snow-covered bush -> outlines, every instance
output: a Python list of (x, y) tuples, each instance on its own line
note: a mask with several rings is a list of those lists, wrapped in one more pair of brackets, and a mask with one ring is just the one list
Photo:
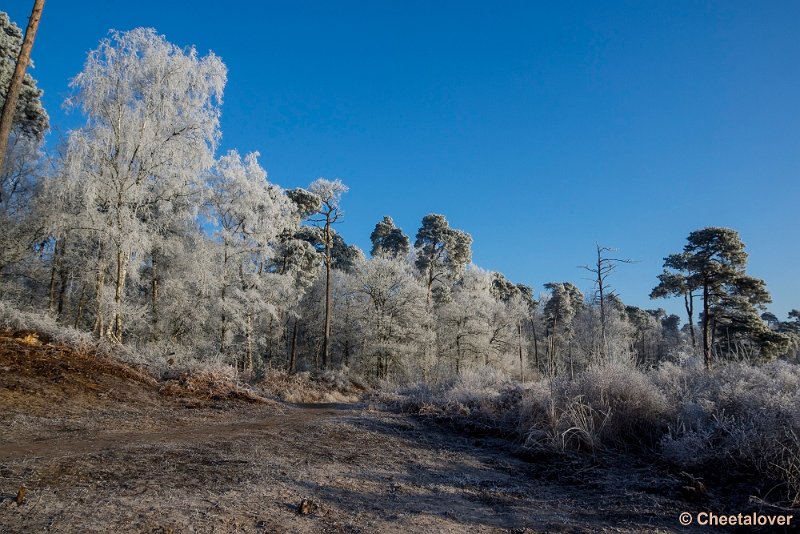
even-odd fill
[(567, 376), (520, 385), (490, 372), (464, 372), (462, 376), (435, 385), (419, 384), (387, 392), (383, 398), (389, 404), (402, 410), (468, 419), (499, 434), (515, 437), (526, 448), (567, 450), (631, 449), (662, 457), (683, 469), (717, 469), (721, 464), (727, 470), (773, 482), (784, 493), (769, 495), (777, 500), (797, 501), (800, 496), (800, 366), (782, 361), (758, 366), (730, 364), (707, 371), (695, 359), (685, 359), (679, 364), (667, 363), (646, 374), (627, 365), (592, 366), (572, 379)]
[(800, 385), (800, 366), (777, 361), (760, 366), (753, 366), (737, 363), (726, 365), (705, 373), (693, 367), (665, 365), (654, 374), (655, 382), (676, 409), (668, 430), (662, 440), (662, 452), (667, 459), (686, 467), (702, 467), (723, 462), (742, 470), (752, 470), (770, 479), (782, 482), (786, 498), (796, 501), (800, 495)]

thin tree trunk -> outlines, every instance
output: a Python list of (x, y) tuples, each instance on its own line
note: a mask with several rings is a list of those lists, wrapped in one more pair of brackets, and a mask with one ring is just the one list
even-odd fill
[(693, 319), (693, 306), (694, 296), (691, 290), (684, 293), (685, 307), (687, 314), (691, 340), (692, 346), (694, 349), (696, 346), (696, 340), (695, 329)]
[(291, 342), (290, 356), (288, 368), (288, 373), (292, 374), (294, 371), (296, 359), (297, 337), (297, 325), (299, 319), (295, 318), (293, 326)]
[(460, 363), (461, 357), (460, 338), (460, 334), (457, 333), (456, 338), (456, 346), (457, 350), (456, 357), (456, 374), (460, 376)]
[(56, 284), (57, 274), (60, 268), (61, 259), (63, 244), (62, 239), (58, 238), (55, 243), (51, 268), (49, 287), (48, 312), (52, 313), (55, 307), (56, 299)]
[(95, 323), (93, 329), (93, 331), (96, 337), (102, 337), (104, 328), (102, 295), (105, 283), (105, 274), (106, 266), (103, 257), (103, 245), (101, 244), (98, 250), (98, 255), (97, 272), (95, 288), (95, 301), (96, 305), (95, 316)]
[(572, 342), (571, 338), (568, 344), (568, 354), (570, 369), (570, 379), (574, 381), (574, 370), (573, 359), (572, 346)]
[(327, 370), (330, 347), (331, 328), (332, 288), (332, 268), (331, 247), (332, 249), (331, 237), (330, 220), (328, 219), (325, 226), (325, 244), (326, 248), (325, 253), (326, 282), (325, 303), (324, 332), (323, 344), (321, 352), (322, 362), (322, 368)]
[(159, 337), (158, 333), (159, 315), (158, 301), (159, 297), (158, 270), (159, 266), (157, 257), (158, 255), (158, 251), (154, 250), (151, 255), (152, 270), (151, 275), (151, 341), (157, 341)]
[(29, 19), (24, 38), (16, 63), (15, 69), (5, 96), (5, 100), (0, 118), (0, 173), (2, 171), (20, 91), (23, 84), (25, 72), (30, 60), (30, 55), (45, 2), (41, 0), (35, 0), (31, 15)]
[(532, 317), (530, 320), (533, 333), (534, 343), (534, 352), (535, 364), (537, 372), (541, 372), (539, 359), (538, 342), (537, 330), (536, 328), (535, 321)]
[(525, 383), (525, 377), (523, 361), (522, 339), (521, 324), (521, 320), (518, 320), (518, 340), (519, 358), (521, 377), (521, 382)]
[(115, 292), (114, 303), (115, 301), (114, 318), (111, 333), (114, 340), (119, 343), (123, 343), (123, 324), (122, 307), (124, 299), (124, 291), (127, 272), (127, 260), (121, 247), (117, 247), (116, 256), (116, 269)]
[(597, 247), (597, 280), (600, 305), (601, 333), (601, 342), (600, 359), (601, 363), (605, 361), (607, 357), (606, 323), (605, 302), (603, 279), (603, 268), (601, 248), (598, 244)]
[(703, 310), (702, 327), (703, 349), (704, 363), (706, 368), (710, 370), (711, 355), (710, 353), (711, 349), (709, 331), (709, 295), (708, 282), (704, 280), (703, 291)]
[(223, 281), (221, 291), (221, 299), (222, 309), (220, 331), (220, 353), (225, 354), (225, 342), (227, 334), (227, 317), (225, 311), (225, 305), (227, 285), (225, 278), (227, 271), (228, 254), (227, 241), (224, 245), (223, 258), (223, 266), (222, 273)]
[(81, 292), (76, 312), (73, 327), (77, 329), (79, 326), (80, 320), (83, 313), (83, 308), (85, 304), (86, 282), (82, 282)]
[(252, 337), (252, 314), (248, 313), (246, 317), (246, 361), (245, 363), (247, 372), (252, 372), (253, 368), (253, 360)]
[(64, 267), (64, 249), (66, 246), (66, 239), (62, 245), (61, 257), (59, 263), (60, 284), (58, 293), (57, 306), (57, 315), (60, 319), (63, 315), (66, 307), (67, 293), (67, 285), (69, 277), (69, 273)]

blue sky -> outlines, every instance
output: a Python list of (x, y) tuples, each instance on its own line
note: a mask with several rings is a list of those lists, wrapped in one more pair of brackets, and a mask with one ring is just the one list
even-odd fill
[[(771, 310), (782, 317), (792, 308), (800, 308), (800, 241), (797, 237), (797, 209), (800, 198), (800, 42), (796, 33), (800, 12), (799, 2), (456, 2), (390, 1), (328, 2), (51, 1), (47, 2), (33, 54), (37, 78), (54, 126), (64, 131), (78, 121), (61, 110), (69, 79), (80, 71), (86, 54), (110, 28), (154, 27), (172, 42), (219, 54), (230, 70), (222, 117), (222, 150), (260, 151), (271, 180), (285, 187), (305, 186), (319, 176), (342, 179), (352, 190), (343, 198), (347, 221), (338, 228), (347, 240), (368, 250), (368, 236), (377, 220), (388, 213), (412, 238), (423, 215), (437, 211), (474, 237), (474, 262), (541, 290), (544, 282), (571, 280), (588, 292), (592, 286), (578, 266), (592, 261), (595, 243), (618, 248), (620, 255), (640, 262), (622, 266), (611, 282), (627, 303), (682, 312), (680, 303), (648, 300), (665, 255), (680, 250), (689, 231), (706, 226), (727, 226), (739, 230), (751, 256), (749, 272), (766, 280), (775, 300)], [(24, 27), (32, 1), (14, 1), (3, 6)]]

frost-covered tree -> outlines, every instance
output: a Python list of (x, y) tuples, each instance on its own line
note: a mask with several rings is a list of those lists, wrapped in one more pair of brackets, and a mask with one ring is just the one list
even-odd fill
[[(123, 335), (127, 279), (157, 248), (164, 225), (163, 213), (191, 218), (197, 203), (190, 200), (200, 187), (200, 175), (214, 163), (213, 155), (219, 136), (220, 105), (227, 69), (213, 53), (201, 58), (193, 48), (183, 49), (172, 44), (151, 29), (138, 28), (127, 32), (114, 32), (89, 54), (83, 70), (71, 83), (75, 93), (68, 103), (80, 109), (86, 118), (86, 125), (69, 134), (65, 177), (74, 184), (63, 189), (80, 192), (81, 226), (84, 235), (97, 243), (96, 332), (121, 342)], [(113, 296), (108, 311), (103, 304), (107, 273)]]
[(611, 274), (613, 274), (619, 264), (634, 262), (629, 259), (609, 257), (609, 254), (616, 250), (609, 247), (604, 247), (596, 244), (596, 261), (591, 265), (586, 265), (581, 267), (591, 273), (595, 284), (594, 303), (598, 305), (599, 311), (600, 343), (598, 345), (598, 357), (601, 362), (606, 360), (609, 356), (609, 352), (607, 336), (607, 325), (608, 321), (607, 306), (607, 298), (615, 294), (608, 280)]
[(304, 311), (300, 305), (303, 298), (318, 276), (320, 267), (320, 254), (311, 243), (297, 236), (299, 223), (303, 214), (298, 211), (294, 227), (281, 233), (273, 244), (273, 253), (268, 271), (276, 275), (268, 293), (265, 297), (275, 303), (280, 320), (275, 322), (283, 327), (274, 329), (271, 318), (267, 333), (267, 351), (264, 357), (269, 361), (273, 360), (274, 352), (273, 348), (282, 340), (287, 341), (287, 371), (294, 372), (297, 359), (298, 339), (300, 323)]
[(625, 316), (633, 328), (630, 338), (630, 344), (636, 365), (642, 367), (655, 365), (663, 358), (662, 345), (663, 335), (662, 322), (666, 316), (664, 309), (647, 310), (634, 306), (625, 306)]
[(490, 356), (491, 322), (497, 302), (492, 293), (492, 274), (478, 269), (467, 269), (448, 293), (446, 298), (437, 298), (436, 307), (438, 351), (439, 355), (446, 358), (443, 363), (451, 365), (452, 371), (459, 375), (464, 369), (488, 365)]
[[(356, 297), (358, 323), (361, 327), (361, 334), (368, 343), (361, 357), (360, 367), (379, 379), (386, 379), (392, 376), (403, 378), (411, 377), (417, 368), (420, 343), (419, 333), (421, 324), (425, 319), (424, 297), (425, 291), (416, 278), (410, 265), (402, 260), (385, 257), (377, 257), (370, 260), (359, 260), (348, 278), (349, 291)], [(424, 364), (421, 372), (425, 373)]]
[(442, 284), (447, 280), (458, 276), (471, 261), (471, 252), (472, 236), (460, 230), (450, 228), (449, 223), (443, 215), (435, 214), (430, 214), (423, 217), (421, 226), (418, 231), (414, 245), (417, 255), (415, 265), (425, 280), (427, 291), (426, 303), (430, 306), (431, 296), (436, 285)]
[(215, 237), (221, 246), (218, 275), (219, 345), (222, 352), (226, 352), (232, 334), (240, 334), (245, 348), (243, 365), (246, 370), (253, 370), (253, 351), (254, 323), (264, 315), (274, 315), (278, 312), (272, 302), (265, 298), (273, 242), (294, 225), (296, 206), (281, 189), (267, 181), (265, 170), (258, 164), (256, 152), (243, 158), (234, 150), (221, 158), (209, 176), (209, 218), (216, 226)]
[(670, 255), (664, 259), (664, 271), (658, 277), (659, 283), (652, 291), (650, 295), (651, 299), (671, 297), (683, 297), (687, 318), (687, 322), (691, 338), (692, 347), (696, 347), (696, 339), (694, 321), (694, 303), (698, 287), (699, 279), (690, 272), (691, 267), (688, 261), (688, 256), (684, 253)]
[(404, 234), (400, 228), (396, 227), (392, 218), (388, 216), (384, 216), (382, 220), (378, 222), (370, 236), (372, 244), (371, 255), (377, 257), (404, 258), (409, 253), (410, 247), (409, 237)]
[[(36, 81), (27, 73), (20, 77), (21, 84), (14, 112), (10, 117), (10, 130), (0, 158), (0, 259), (0, 286), (4, 284), (6, 278), (24, 275), (29, 266), (21, 265), (30, 259), (37, 243), (44, 239), (47, 225), (42, 212), (36, 209), (34, 197), (42, 174), (42, 155), (39, 150), (43, 137), (49, 126), (48, 116), (41, 103), (42, 90), (37, 87)], [(23, 40), (22, 30), (9, 19), (6, 13), (0, 11), (0, 109), (5, 107), (7, 93), (12, 81)]]
[(309, 191), (318, 197), (320, 201), (320, 206), (313, 221), (322, 229), (325, 248), (325, 271), (326, 275), (325, 292), (325, 309), (323, 331), (323, 343), (321, 349), (322, 369), (327, 368), (330, 349), (332, 301), (332, 265), (333, 236), (332, 225), (338, 222), (342, 216), (340, 206), (341, 196), (349, 190), (340, 180), (328, 180), (320, 177), (310, 185)]
[[(363, 253), (357, 246), (346, 243), (340, 234), (335, 229), (331, 229), (330, 237), (331, 241), (330, 249), (332, 270), (350, 270), (353, 266), (356, 260), (364, 257)], [(305, 241), (315, 249), (319, 254), (320, 261), (324, 266), (326, 255), (326, 250), (325, 233), (323, 229), (312, 226), (303, 226), (298, 229), (294, 235), (295, 238)]]
[(519, 374), (524, 374), (524, 362), (522, 358), (521, 322), (528, 314), (530, 304), (516, 285), (510, 283), (498, 273), (488, 272), (473, 266), (465, 271), (446, 294), (446, 298), (437, 297), (434, 311), (437, 323), (438, 352), (444, 359), (442, 363), (450, 365), (450, 369), (457, 374), (468, 368), (490, 368), (510, 372), (517, 368), (517, 361), (522, 364)]
[(18, 27), (9, 21), (7, 14), (0, 12), (0, 110), (0, 173), (3, 169), (9, 140), (12, 130), (17, 130), (18, 135), (40, 139), (47, 128), (47, 116), (40, 103), (41, 92), (36, 87), (35, 81), (26, 73), (33, 44), (44, 5), (44, 0), (35, 0), (32, 12), (23, 38)]
[(581, 291), (571, 283), (567, 282), (559, 283), (554, 282), (545, 284), (543, 288), (550, 290), (551, 294), (545, 304), (544, 315), (546, 320), (548, 341), (547, 354), (547, 372), (551, 375), (557, 373), (559, 365), (559, 357), (562, 356), (563, 344), (567, 343), (567, 363), (571, 372), (574, 371), (574, 364), (572, 348), (573, 320), (578, 312), (584, 305), (584, 297)]
[[(671, 255), (665, 259), (665, 267), (674, 271), (667, 271), (660, 277), (661, 283), (652, 291), (655, 296), (673, 295), (682, 293), (691, 295), (694, 290), (698, 291), (702, 300), (701, 330), (703, 354), (705, 365), (710, 367), (715, 345), (715, 337), (720, 327), (726, 328), (728, 334), (733, 330), (737, 336), (750, 338), (765, 356), (776, 353), (784, 342), (772, 335), (755, 310), (771, 301), (763, 281), (749, 276), (745, 272), (747, 257), (745, 247), (736, 231), (728, 228), (709, 227), (689, 233), (683, 253)], [(728, 354), (732, 345), (725, 338), (721, 346)]]

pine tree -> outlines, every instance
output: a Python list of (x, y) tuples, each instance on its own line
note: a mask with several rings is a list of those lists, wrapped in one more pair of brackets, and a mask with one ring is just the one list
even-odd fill
[(404, 258), (410, 250), (410, 245), (409, 238), (403, 233), (401, 229), (396, 227), (392, 218), (388, 216), (384, 216), (382, 220), (378, 222), (370, 236), (372, 244), (371, 255), (377, 257)]
[[(655, 297), (680, 294), (690, 303), (695, 291), (699, 292), (703, 307), (701, 317), (701, 333), (703, 357), (706, 367), (711, 366), (716, 336), (720, 328), (727, 329), (719, 347), (730, 355), (734, 347), (732, 340), (744, 338), (756, 343), (761, 354), (766, 356), (777, 352), (783, 342), (770, 334), (755, 310), (772, 301), (763, 281), (749, 276), (745, 272), (747, 257), (744, 244), (735, 230), (717, 227), (709, 227), (689, 233), (683, 253), (671, 255), (664, 259), (665, 272), (658, 278), (662, 281), (652, 292)], [(692, 309), (687, 303), (687, 311)]]

